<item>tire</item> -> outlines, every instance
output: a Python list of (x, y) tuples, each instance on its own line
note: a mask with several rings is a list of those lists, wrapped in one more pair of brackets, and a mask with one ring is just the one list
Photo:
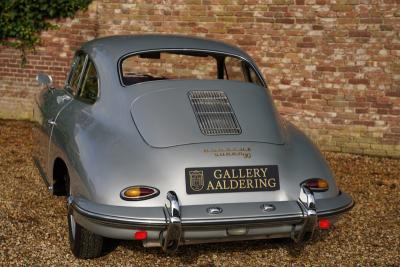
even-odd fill
[[(68, 226), (69, 232), (69, 241), (71, 250), (74, 256), (78, 258), (86, 259), (90, 259), (99, 257), (102, 255), (104, 239), (103, 237), (92, 232), (84, 228), (76, 222), (72, 213), (72, 210), (69, 209), (67, 213)], [(66, 188), (67, 196), (69, 196), (70, 190), (69, 181), (69, 177), (66, 175), (65, 179), (66, 183)]]

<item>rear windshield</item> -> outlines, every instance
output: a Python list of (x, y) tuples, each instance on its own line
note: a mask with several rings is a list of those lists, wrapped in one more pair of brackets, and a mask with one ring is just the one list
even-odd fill
[(247, 62), (239, 58), (222, 54), (191, 51), (171, 51), (149, 52), (129, 56), (123, 59), (120, 66), (121, 82), (126, 86), (138, 83), (159, 80), (176, 79), (217, 80), (215, 79), (233, 80), (254, 83), (262, 86), (263, 84), (255, 71)]

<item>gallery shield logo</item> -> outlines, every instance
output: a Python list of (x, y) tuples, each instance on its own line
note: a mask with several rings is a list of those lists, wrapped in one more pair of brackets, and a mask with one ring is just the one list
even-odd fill
[(190, 186), (192, 190), (197, 191), (199, 191), (203, 189), (204, 185), (204, 178), (203, 171), (201, 170), (196, 170), (192, 171), (189, 171), (190, 182)]

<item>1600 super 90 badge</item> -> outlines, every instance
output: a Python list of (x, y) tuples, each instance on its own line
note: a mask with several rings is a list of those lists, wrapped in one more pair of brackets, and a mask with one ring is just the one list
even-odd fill
[(199, 170), (192, 170), (194, 171), (189, 171), (190, 183), (190, 188), (195, 191), (199, 191), (203, 189), (204, 185), (204, 178), (203, 171)]

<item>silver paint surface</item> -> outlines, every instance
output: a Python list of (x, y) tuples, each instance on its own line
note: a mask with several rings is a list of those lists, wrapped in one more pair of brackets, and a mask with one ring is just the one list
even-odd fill
[[(279, 116), (268, 89), (250, 83), (221, 80), (168, 80), (147, 82), (124, 87), (119, 81), (118, 62), (124, 55), (141, 51), (160, 49), (204, 50), (237, 55), (254, 64), (253, 60), (244, 52), (237, 48), (216, 41), (178, 36), (119, 36), (102, 38), (86, 43), (81, 48), (93, 62), (98, 72), (100, 91), (98, 101), (92, 105), (79, 101), (64, 87), (53, 90), (43, 89), (37, 97), (34, 117), (38, 124), (34, 132), (35, 143), (34, 156), (48, 181), (52, 186), (54, 162), (58, 158), (66, 162), (71, 182), (71, 195), (94, 209), (101, 207), (102, 212), (112, 215), (120, 211), (125, 218), (149, 218), (162, 221), (165, 197), (170, 190), (178, 195), (182, 211), (182, 222), (186, 219), (205, 220), (210, 216), (206, 207), (223, 207), (223, 212), (217, 215), (219, 219), (233, 220), (251, 212), (265, 214), (259, 206), (264, 203), (274, 203), (276, 210), (267, 213), (276, 214), (285, 214), (285, 204), (289, 213), (295, 212), (294, 202), (298, 199), (301, 182), (310, 178), (325, 178), (329, 184), (329, 191), (315, 194), (317, 208), (328, 210), (339, 202), (344, 205), (351, 200), (341, 198), (332, 173), (317, 147), (296, 127)], [(257, 165), (278, 165), (281, 190), (268, 192), (219, 193), (187, 195), (185, 188), (185, 167), (252, 166)], [(241, 135), (206, 136), (201, 133), (187, 95), (191, 90), (222, 90), (229, 99), (242, 130)], [(146, 185), (160, 189), (160, 196), (142, 201), (126, 201), (120, 198), (120, 191), (132, 185)], [(249, 148), (252, 157), (220, 156), (204, 152), (213, 149), (226, 150), (240, 147)], [(110, 237), (122, 237), (121, 230), (115, 230), (115, 235), (108, 233)], [(89, 228), (97, 226), (81, 219)], [(50, 126), (49, 119), (56, 123)]]

